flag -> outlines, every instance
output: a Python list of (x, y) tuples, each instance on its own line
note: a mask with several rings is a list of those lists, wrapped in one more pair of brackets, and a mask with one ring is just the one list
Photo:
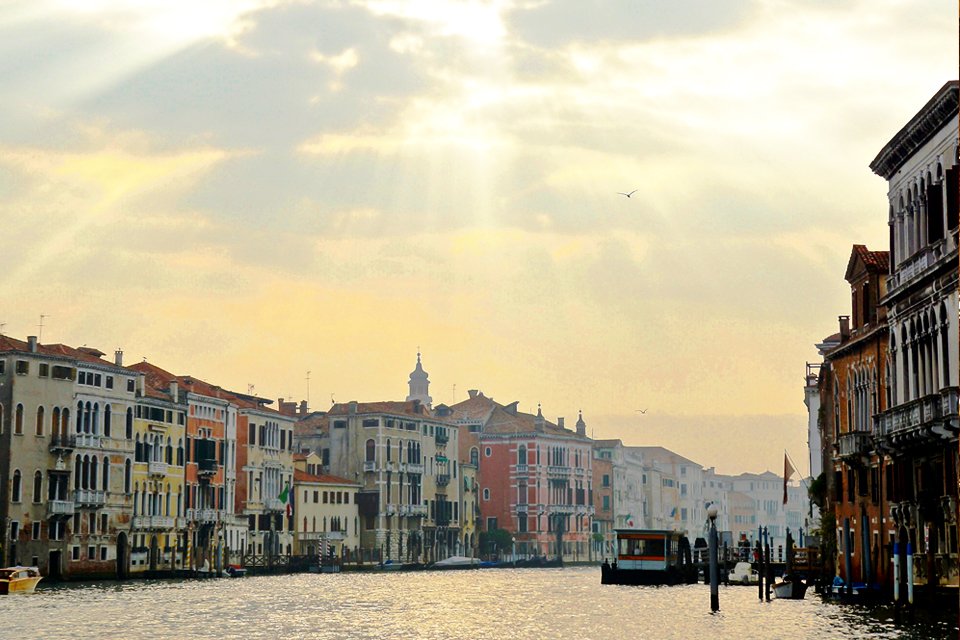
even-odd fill
[(634, 520), (632, 514), (628, 514), (626, 517), (626, 526), (630, 528), (634, 528), (635, 526)]
[(784, 462), (783, 496), (783, 504), (787, 504), (788, 498), (788, 482), (795, 470), (790, 463), (788, 456), (785, 451)]
[(293, 494), (290, 490), (289, 482), (283, 489), (279, 495), (278, 498), (281, 502), (285, 504), (286, 514), (288, 517), (292, 515), (293, 511)]
[(671, 518), (675, 518), (677, 512), (677, 508), (675, 507), (673, 507), (669, 515)]

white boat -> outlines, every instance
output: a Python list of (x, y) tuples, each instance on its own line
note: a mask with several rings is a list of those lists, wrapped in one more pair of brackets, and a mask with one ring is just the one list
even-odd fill
[(439, 569), (462, 569), (479, 568), (480, 561), (476, 558), (472, 558), (461, 556), (452, 556), (436, 562), (432, 566), (432, 568)]
[(808, 585), (799, 578), (793, 578), (785, 576), (780, 582), (776, 582), (772, 587), (775, 597), (781, 599), (803, 599)]
[(759, 584), (759, 576), (757, 572), (753, 570), (751, 562), (737, 562), (733, 570), (729, 574), (729, 581), (731, 584), (754, 585)]
[(33, 593), (37, 584), (42, 578), (38, 567), (17, 566), (0, 569), (0, 594), (23, 593)]

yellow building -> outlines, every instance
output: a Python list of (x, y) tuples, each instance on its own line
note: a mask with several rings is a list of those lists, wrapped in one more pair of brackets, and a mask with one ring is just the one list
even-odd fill
[(133, 421), (134, 454), (133, 473), (133, 513), (130, 532), (131, 537), (130, 572), (135, 573), (179, 570), (185, 568), (186, 549), (184, 510), (184, 494), (185, 431), (187, 408), (185, 394), (180, 393), (176, 379), (166, 379), (157, 368), (139, 362), (134, 368), (138, 371), (137, 399)]

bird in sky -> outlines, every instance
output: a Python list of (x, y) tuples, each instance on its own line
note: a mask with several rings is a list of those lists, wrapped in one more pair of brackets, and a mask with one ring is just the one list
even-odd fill
[(634, 189), (634, 190), (628, 193), (620, 192), (616, 192), (620, 195), (622, 195), (628, 198), (630, 198), (634, 192), (635, 193), (637, 190), (638, 189)]
[(647, 412), (647, 409), (638, 409), (634, 411), (639, 413), (644, 414)]

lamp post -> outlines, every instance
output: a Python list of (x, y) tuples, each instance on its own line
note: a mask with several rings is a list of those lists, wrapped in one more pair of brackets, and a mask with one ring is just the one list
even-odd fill
[(708, 537), (709, 553), (710, 589), (711, 609), (714, 613), (719, 610), (719, 581), (718, 558), (718, 536), (715, 523), (718, 512), (716, 505), (712, 505), (707, 509), (707, 514), (710, 521), (710, 528)]

